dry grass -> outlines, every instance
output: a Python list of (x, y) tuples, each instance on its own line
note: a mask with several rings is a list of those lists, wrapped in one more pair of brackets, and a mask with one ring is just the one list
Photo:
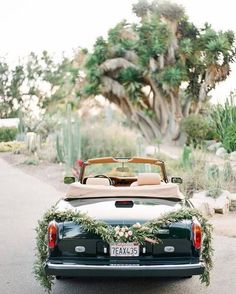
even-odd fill
[(209, 170), (212, 165), (209, 161), (208, 153), (204, 152), (201, 150), (193, 150), (189, 163), (190, 166), (184, 167), (181, 160), (175, 160), (163, 154), (156, 155), (161, 159), (165, 161), (166, 165), (167, 173), (169, 177), (176, 176), (183, 178), (183, 184), (180, 185), (181, 191), (189, 198), (197, 191), (204, 190), (209, 191), (209, 196), (214, 197), (218, 197), (222, 189), (229, 190), (232, 185), (234, 181), (232, 174), (230, 176), (230, 171), (225, 170), (226, 163), (222, 166), (215, 165), (219, 168), (219, 175), (216, 179), (209, 176)]

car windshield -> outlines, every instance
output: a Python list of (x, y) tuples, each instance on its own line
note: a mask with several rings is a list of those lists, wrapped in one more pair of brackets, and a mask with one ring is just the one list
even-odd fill
[(86, 166), (85, 171), (85, 177), (90, 177), (102, 174), (111, 177), (137, 177), (138, 173), (160, 173), (161, 177), (162, 177), (161, 169), (160, 166), (152, 164), (134, 163), (121, 162), (117, 163), (93, 164)]

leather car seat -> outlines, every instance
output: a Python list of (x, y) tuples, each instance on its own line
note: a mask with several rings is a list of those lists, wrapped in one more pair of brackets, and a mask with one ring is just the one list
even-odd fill
[(160, 185), (161, 183), (161, 178), (159, 174), (157, 173), (139, 173), (137, 179), (138, 180), (134, 182), (129, 186), (133, 187), (135, 186), (152, 185)]

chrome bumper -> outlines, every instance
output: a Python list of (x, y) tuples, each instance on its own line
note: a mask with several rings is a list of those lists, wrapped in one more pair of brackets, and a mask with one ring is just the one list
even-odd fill
[(202, 262), (190, 264), (182, 264), (160, 265), (126, 265), (122, 264), (100, 265), (88, 265), (82, 264), (64, 263), (58, 264), (50, 262), (47, 262), (45, 268), (46, 274), (51, 275), (76, 276), (92, 276), (90, 275), (99, 276), (122, 276), (123, 274), (126, 276), (133, 276), (144, 275), (146, 272), (148, 276), (176, 276), (197, 275), (203, 273), (205, 268)]
[(182, 269), (195, 269), (196, 267), (200, 267), (204, 264), (200, 262), (196, 264), (187, 264), (167, 265), (128, 265), (130, 264), (124, 265), (118, 265), (120, 264), (114, 265), (92, 265), (72, 264), (57, 264), (49, 262), (47, 265), (50, 269), (77, 269), (81, 270), (85, 269), (90, 270), (98, 270), (96, 269), (105, 270), (103, 269), (110, 270), (124, 270), (122, 269), (128, 270), (126, 269), (133, 270), (141, 270), (156, 269), (160, 270), (165, 269), (165, 270)]

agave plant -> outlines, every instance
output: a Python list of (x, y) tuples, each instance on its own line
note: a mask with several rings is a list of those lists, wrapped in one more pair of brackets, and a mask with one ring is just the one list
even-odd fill
[(235, 104), (236, 92), (231, 92), (230, 96), (229, 97), (223, 105), (221, 104), (217, 104), (214, 108), (212, 114), (211, 112), (211, 117), (215, 124), (216, 128), (216, 132), (219, 137), (220, 141), (224, 142), (227, 130), (229, 126), (236, 125), (236, 106)]

